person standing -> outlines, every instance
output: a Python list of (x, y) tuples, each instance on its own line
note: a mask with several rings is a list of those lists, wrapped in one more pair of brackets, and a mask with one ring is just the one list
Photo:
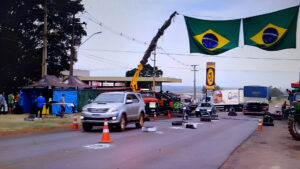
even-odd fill
[(5, 114), (5, 95), (4, 91), (1, 95), (0, 93), (0, 114)]
[(15, 99), (14, 95), (12, 93), (8, 95), (8, 114), (13, 114), (13, 111)]
[(59, 103), (63, 103), (61, 105), (61, 115), (60, 113), (61, 118), (63, 118), (65, 113), (65, 104), (64, 106), (65, 100), (65, 96), (63, 93), (62, 96), (59, 101)]
[(37, 105), (36, 117), (37, 119), (39, 115), (40, 120), (42, 117), (42, 111), (45, 103), (45, 99), (42, 95), (41, 93), (40, 95), (37, 99), (37, 103), (36, 107)]
[(37, 114), (36, 110), (37, 111), (36, 103), (37, 105), (37, 95), (35, 91), (34, 90), (31, 96), (31, 98), (32, 102), (31, 100), (32, 104), (32, 114)]

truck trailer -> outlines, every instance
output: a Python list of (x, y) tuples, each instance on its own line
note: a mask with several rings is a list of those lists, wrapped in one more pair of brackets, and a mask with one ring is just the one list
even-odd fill
[(217, 90), (213, 92), (213, 97), (211, 100), (211, 102), (213, 102), (217, 109), (226, 111), (230, 109), (230, 108), (234, 108), (237, 111), (242, 111), (243, 107), (244, 99), (244, 94), (243, 89), (234, 89), (230, 90)]

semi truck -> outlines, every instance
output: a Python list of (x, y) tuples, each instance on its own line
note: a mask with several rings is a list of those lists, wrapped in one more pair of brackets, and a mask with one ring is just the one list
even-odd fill
[(213, 102), (217, 109), (222, 110), (228, 110), (231, 108), (233, 108), (238, 111), (241, 111), (243, 107), (244, 101), (244, 94), (243, 89), (234, 89), (230, 90), (217, 90), (213, 92), (213, 97), (211, 98), (211, 102)]
[(263, 86), (244, 86), (244, 104), (243, 111), (244, 115), (252, 114), (259, 115), (263, 115), (269, 109), (269, 105), (270, 95), (267, 87)]

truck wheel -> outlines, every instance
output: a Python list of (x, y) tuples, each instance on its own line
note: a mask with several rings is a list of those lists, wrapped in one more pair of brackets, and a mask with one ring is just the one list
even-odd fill
[(125, 131), (126, 129), (126, 122), (127, 124), (126, 120), (126, 116), (123, 114), (120, 120), (120, 122), (117, 126), (118, 130), (121, 131)]
[(142, 112), (139, 117), (139, 122), (135, 124), (136, 126), (136, 128), (140, 128), (144, 126), (144, 120), (145, 122), (144, 118), (144, 114)]
[(300, 141), (300, 122), (295, 122), (294, 119), (294, 115), (291, 115), (290, 117), (289, 115), (288, 126), (289, 131), (293, 138), (299, 141)]
[(83, 130), (86, 131), (91, 131), (93, 126), (90, 124), (86, 123), (82, 123)]

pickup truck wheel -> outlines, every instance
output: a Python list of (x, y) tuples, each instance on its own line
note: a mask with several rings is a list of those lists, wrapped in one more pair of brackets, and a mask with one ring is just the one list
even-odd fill
[(86, 123), (82, 123), (83, 130), (86, 131), (91, 131), (93, 126), (89, 124)]
[(145, 122), (144, 115), (142, 112), (139, 117), (139, 121), (140, 122), (136, 123), (136, 128), (140, 128), (144, 126), (144, 120)]
[(300, 122), (295, 122), (294, 119), (294, 115), (292, 115), (289, 117), (288, 126), (289, 131), (293, 138), (299, 141), (300, 141)]
[(120, 122), (117, 127), (119, 131), (125, 131), (126, 129), (126, 122), (127, 124), (126, 120), (126, 116), (123, 114), (120, 120)]

